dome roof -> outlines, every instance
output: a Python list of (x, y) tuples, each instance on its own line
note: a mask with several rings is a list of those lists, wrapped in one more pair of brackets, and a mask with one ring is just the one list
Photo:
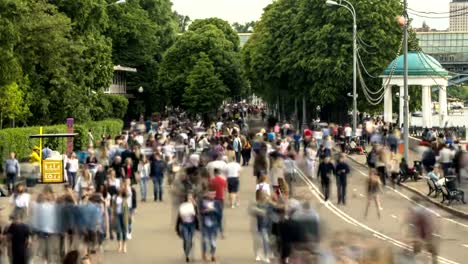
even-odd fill
[[(422, 52), (408, 52), (408, 76), (448, 76), (448, 73), (435, 58)], [(398, 76), (404, 76), (404, 57), (405, 56), (401, 55), (391, 63), (385, 70), (383, 75), (390, 75), (395, 62), (395, 70), (393, 75)]]

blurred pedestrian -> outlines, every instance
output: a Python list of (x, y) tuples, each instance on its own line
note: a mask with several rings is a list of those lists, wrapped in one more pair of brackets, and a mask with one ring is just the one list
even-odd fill
[(377, 214), (380, 220), (381, 216), (380, 210), (382, 210), (381, 205), (379, 198), (379, 194), (382, 190), (382, 188), (380, 180), (378, 175), (375, 169), (371, 169), (369, 173), (369, 175), (367, 183), (367, 202), (364, 217), (367, 218), (368, 212), (371, 202), (375, 202), (377, 211)]
[(186, 259), (186, 262), (190, 262), (190, 256), (192, 248), (193, 242), (193, 238), (195, 231), (199, 229), (198, 222), (198, 214), (196, 204), (192, 193), (188, 193), (185, 201), (179, 206), (178, 210), (178, 214), (176, 226), (176, 231), (179, 236), (183, 239), (183, 248)]
[(335, 168), (331, 161), (330, 157), (324, 157), (326, 158), (322, 158), (318, 168), (317, 173), (318, 178), (320, 178), (322, 188), (322, 192), (324, 196), (324, 200), (327, 202), (330, 195), (330, 184), (331, 178), (330, 180), (331, 175), (335, 173)]
[(29, 226), (23, 222), (23, 220), (17, 216), (12, 216), (11, 218), (12, 222), (5, 232), (7, 239), (9, 242), (9, 248), (10, 264), (28, 264), (30, 258), (31, 232), (32, 232)]
[(5, 162), (5, 166), (4, 173), (5, 171), (7, 189), (10, 196), (13, 192), (13, 191), (15, 184), (17, 178), (20, 177), (20, 166), (18, 160), (17, 161), (15, 152), (11, 152), (10, 155), (9, 160), (8, 158)]
[(202, 253), (204, 262), (209, 260), (207, 254), (209, 250), (211, 257), (211, 261), (216, 263), (216, 252), (217, 246), (216, 242), (218, 234), (220, 230), (220, 220), (221, 208), (219, 203), (215, 199), (216, 193), (216, 189), (211, 189), (206, 192), (201, 201), (200, 209), (201, 219), (202, 243)]
[(336, 166), (336, 174), (335, 172), (336, 178), (337, 189), (338, 199), (338, 204), (342, 203), (344, 206), (346, 203), (346, 197), (347, 179), (350, 172), (350, 168), (346, 161), (346, 157), (344, 153), (340, 154), (339, 160)]

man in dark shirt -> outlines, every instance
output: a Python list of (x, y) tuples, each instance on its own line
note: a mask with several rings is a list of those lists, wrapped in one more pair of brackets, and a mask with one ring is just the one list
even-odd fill
[(159, 154), (155, 154), (155, 155), (150, 164), (150, 175), (152, 179), (154, 188), (154, 201), (158, 200), (162, 202), (163, 198), (163, 188), (164, 172), (166, 168), (166, 165)]
[(318, 171), (318, 177), (320, 178), (322, 187), (322, 191), (324, 196), (324, 201), (328, 201), (329, 196), (330, 192), (330, 175), (334, 173), (335, 169), (333, 163), (332, 165), (330, 157), (321, 157), (321, 163), (319, 164)]
[(11, 262), (9, 263), (16, 264), (25, 264), (29, 262), (28, 249), (30, 242), (30, 238), (31, 232), (29, 226), (21, 222), (18, 217), (14, 217), (12, 223), (5, 232), (10, 242), (11, 258)]
[(343, 154), (341, 154), (339, 160), (338, 164), (336, 166), (336, 178), (337, 188), (338, 200), (338, 204), (342, 203), (344, 206), (346, 203), (346, 195), (347, 179), (348, 175), (350, 172), (350, 168), (348, 164), (346, 162), (346, 156)]

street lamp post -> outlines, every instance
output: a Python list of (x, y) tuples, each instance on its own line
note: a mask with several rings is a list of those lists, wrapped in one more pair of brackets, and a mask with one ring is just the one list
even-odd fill
[(113, 3), (107, 4), (107, 6), (116, 5), (122, 4), (126, 3), (127, 0), (119, 0)]
[[(353, 100), (353, 135), (356, 136), (357, 120), (357, 32), (356, 13), (353, 5), (349, 1), (345, 0), (340, 0), (339, 3), (335, 1), (331, 0), (327, 0), (326, 3), (329, 6), (340, 6), (346, 8), (352, 14), (353, 18), (353, 96), (352, 94)], [(342, 1), (348, 5), (341, 4)]]

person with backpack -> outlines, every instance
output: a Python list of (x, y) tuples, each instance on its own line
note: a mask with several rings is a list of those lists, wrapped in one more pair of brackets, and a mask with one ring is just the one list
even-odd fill
[(250, 141), (247, 137), (244, 137), (243, 143), (244, 142), (243, 146), (244, 146), (241, 151), (243, 163), (242, 162), (242, 166), (248, 166), (251, 157), (251, 153), (252, 147)]

